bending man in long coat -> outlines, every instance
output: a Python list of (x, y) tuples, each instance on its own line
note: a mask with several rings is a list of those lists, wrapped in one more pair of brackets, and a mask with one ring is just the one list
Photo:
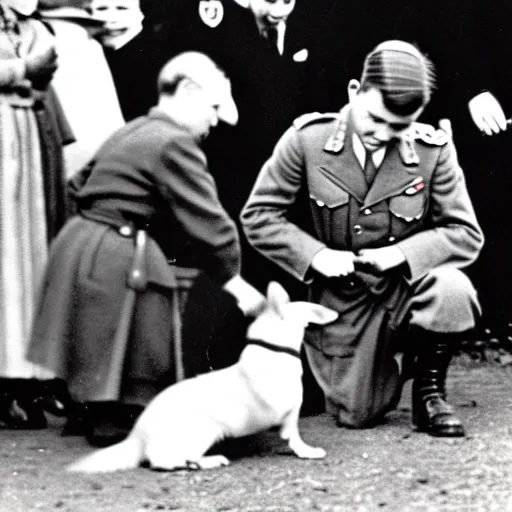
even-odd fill
[[(79, 212), (66, 225), (53, 245), (34, 324), (29, 356), (31, 360), (49, 368), (68, 382), (70, 392), (75, 399), (99, 410), (112, 410), (111, 402), (144, 405), (167, 384), (178, 355), (173, 350), (173, 301), (176, 278), (173, 265), (208, 269), (238, 301), (240, 308), (246, 312), (259, 305), (263, 297), (240, 278), (240, 250), (236, 227), (219, 202), (214, 181), (209, 172), (200, 144), (219, 120), (236, 124), (237, 111), (230, 92), (230, 82), (211, 60), (199, 53), (190, 52), (177, 56), (164, 66), (158, 80), (160, 97), (158, 105), (145, 116), (132, 121), (107, 140), (90, 163), (71, 183)], [(127, 294), (127, 281), (134, 264), (138, 273), (134, 276), (136, 288), (141, 288), (141, 277), (146, 276), (147, 286), (138, 292), (128, 319), (123, 317)], [(145, 247), (138, 246), (136, 233), (147, 232)], [(130, 325), (127, 336), (118, 336), (120, 325)], [(107, 402), (106, 409), (99, 406)]]

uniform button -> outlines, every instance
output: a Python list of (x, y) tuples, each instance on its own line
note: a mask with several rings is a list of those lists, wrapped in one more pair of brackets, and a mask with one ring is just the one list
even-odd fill
[(316, 204), (320, 207), (326, 206), (325, 205), (325, 203), (324, 202), (320, 200), (316, 200)]
[(119, 228), (119, 232), (122, 236), (127, 237), (131, 236), (132, 234), (132, 228), (128, 225), (124, 225)]
[(395, 241), (395, 237), (394, 236), (390, 236), (388, 240), (390, 241), (388, 242), (393, 242)]
[(356, 225), (354, 225), (353, 230), (356, 235), (358, 235), (362, 234), (363, 230), (362, 226), (358, 224)]
[(369, 208), (366, 208), (363, 212), (364, 215), (370, 215), (372, 212), (373, 211)]

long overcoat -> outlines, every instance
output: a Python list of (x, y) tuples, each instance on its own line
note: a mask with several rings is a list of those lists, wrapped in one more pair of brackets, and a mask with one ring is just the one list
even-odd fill
[[(239, 272), (240, 264), (238, 235), (234, 224), (219, 203), (213, 178), (207, 170), (205, 156), (190, 133), (156, 107), (147, 116), (134, 120), (109, 139), (73, 184), (79, 213), (67, 223), (53, 245), (35, 319), (29, 355), (30, 359), (51, 369), (59, 376), (67, 380), (72, 394), (81, 401), (120, 400), (143, 403), (168, 383), (174, 360), (172, 345), (172, 291), (177, 285), (173, 265), (205, 268), (222, 282)], [(137, 229), (145, 229), (149, 235), (144, 265), (148, 278), (148, 289), (137, 296), (127, 348), (119, 360), (114, 359), (114, 339), (127, 289), (126, 280), (134, 255), (134, 236)], [(106, 374), (113, 368), (122, 375), (121, 391), (106, 386)]]

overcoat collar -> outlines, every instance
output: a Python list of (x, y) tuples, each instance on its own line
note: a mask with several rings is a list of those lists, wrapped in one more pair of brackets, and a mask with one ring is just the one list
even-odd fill
[[(181, 131), (195, 139), (190, 129), (182, 125), (169, 114), (158, 106), (154, 106), (148, 111), (147, 118), (150, 119), (155, 119), (163, 121), (174, 126), (177, 130)], [(200, 142), (196, 140), (196, 142)]]

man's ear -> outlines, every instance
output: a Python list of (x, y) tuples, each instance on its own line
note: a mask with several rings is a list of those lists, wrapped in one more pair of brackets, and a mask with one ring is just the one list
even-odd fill
[(190, 94), (198, 90), (199, 88), (198, 84), (189, 78), (185, 76), (178, 84), (176, 88), (177, 91), (180, 90), (187, 93), (188, 94)]
[(347, 87), (349, 102), (352, 102), (355, 97), (359, 91), (360, 89), (360, 83), (359, 81), (355, 79), (351, 79), (348, 84), (348, 87)]

